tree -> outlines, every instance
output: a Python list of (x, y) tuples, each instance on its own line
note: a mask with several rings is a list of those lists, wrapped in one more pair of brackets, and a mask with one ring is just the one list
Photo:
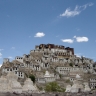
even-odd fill
[(35, 82), (35, 76), (33, 74), (28, 77), (33, 81), (34, 84)]
[(67, 78), (66, 83), (70, 83), (70, 80), (68, 79)]
[(73, 64), (72, 63), (68, 64), (72, 67), (73, 67)]
[(61, 76), (63, 75), (59, 74), (60, 79), (63, 77)]
[(50, 92), (65, 92), (65, 89), (60, 87), (57, 83), (58, 82), (49, 82), (51, 83), (47, 83), (45, 87), (45, 91)]

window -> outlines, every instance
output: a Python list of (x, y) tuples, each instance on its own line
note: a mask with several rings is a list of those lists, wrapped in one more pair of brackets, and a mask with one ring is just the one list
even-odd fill
[(9, 69), (6, 70), (9, 71)]
[(46, 62), (45, 67), (47, 67), (47, 63)]
[(9, 70), (12, 71), (12, 69)]
[(17, 74), (17, 72), (14, 73)]

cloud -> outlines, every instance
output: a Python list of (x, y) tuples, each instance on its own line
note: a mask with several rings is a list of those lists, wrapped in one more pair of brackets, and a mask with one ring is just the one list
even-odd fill
[(81, 55), (80, 54), (76, 54), (75, 53), (76, 57), (80, 57), (81, 59)]
[(88, 3), (82, 6), (79, 7), (84, 9), (82, 10), (84, 10), (89, 6), (90, 7), (94, 5), (94, 3)]
[(2, 58), (2, 54), (0, 52), (0, 58)]
[(88, 40), (88, 37), (79, 37), (75, 36), (72, 38), (75, 38), (77, 42), (88, 42), (89, 38)]
[(88, 3), (82, 6), (75, 5), (77, 6), (73, 9), (75, 10), (72, 10), (69, 8), (66, 9), (64, 13), (60, 14), (60, 17), (73, 17), (77, 15), (78, 15), (89, 6), (89, 7), (95, 5), (92, 3)]
[(15, 47), (11, 47), (11, 49), (15, 49)]
[(62, 39), (62, 42), (71, 43), (73, 43), (75, 41), (71, 39)]
[(86, 57), (82, 55), (84, 54), (80, 53), (76, 53), (75, 55), (77, 55), (75, 56), (80, 58), (83, 57), (81, 56)]
[(0, 51), (3, 51), (5, 49), (0, 49)]
[(89, 3), (89, 6), (93, 6), (95, 4), (93, 3)]
[(80, 57), (81, 59), (82, 53), (76, 53), (76, 55), (75, 53), (76, 57)]
[(37, 34), (33, 37), (42, 37), (46, 35), (42, 32), (40, 32), (36, 33)]
[(70, 17), (74, 17), (75, 15), (79, 15), (81, 11), (76, 9), (76, 7), (72, 12), (70, 8), (67, 8), (65, 12), (62, 14), (60, 14), (61, 17), (65, 17), (63, 16)]
[[(74, 39), (61, 39), (62, 42), (66, 42), (66, 43), (74, 43), (76, 39), (76, 42), (88, 42), (89, 39), (88, 39), (88, 37), (77, 37), (77, 36), (75, 36), (73, 37)], [(75, 40), (74, 39), (75, 39)]]

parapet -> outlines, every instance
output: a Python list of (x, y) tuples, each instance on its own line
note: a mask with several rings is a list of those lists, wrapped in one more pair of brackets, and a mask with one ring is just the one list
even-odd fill
[(16, 55), (15, 60), (19, 59), (23, 59), (23, 57), (17, 56)]
[(4, 58), (3, 61), (3, 63), (5, 63), (9, 62), (9, 58)]

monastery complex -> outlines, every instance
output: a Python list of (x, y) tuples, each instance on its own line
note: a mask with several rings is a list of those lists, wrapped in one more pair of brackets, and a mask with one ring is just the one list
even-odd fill
[[(14, 60), (10, 62), (11, 61), (7, 58), (4, 58), (0, 71), (1, 78), (0, 79), (0, 86), (4, 86), (2, 88), (0, 88), (0, 92), (3, 92), (1, 91), (5, 90), (5, 92), (16, 92), (20, 93), (25, 92), (39, 92), (39, 89), (35, 86), (42, 86), (43, 89), (46, 83), (47, 83), (56, 81), (61, 87), (66, 89), (65, 93), (66, 92), (86, 92), (96, 88), (96, 61), (95, 63), (92, 59), (84, 57), (77, 57), (74, 53), (74, 48), (73, 48), (51, 44), (41, 44), (37, 46), (36, 45), (34, 50), (30, 50), (30, 53), (28, 54), (24, 54), (21, 58), (20, 56), (16, 56)], [(35, 77), (35, 84), (28, 78), (32, 73)], [(7, 87), (5, 87), (6, 84)]]

